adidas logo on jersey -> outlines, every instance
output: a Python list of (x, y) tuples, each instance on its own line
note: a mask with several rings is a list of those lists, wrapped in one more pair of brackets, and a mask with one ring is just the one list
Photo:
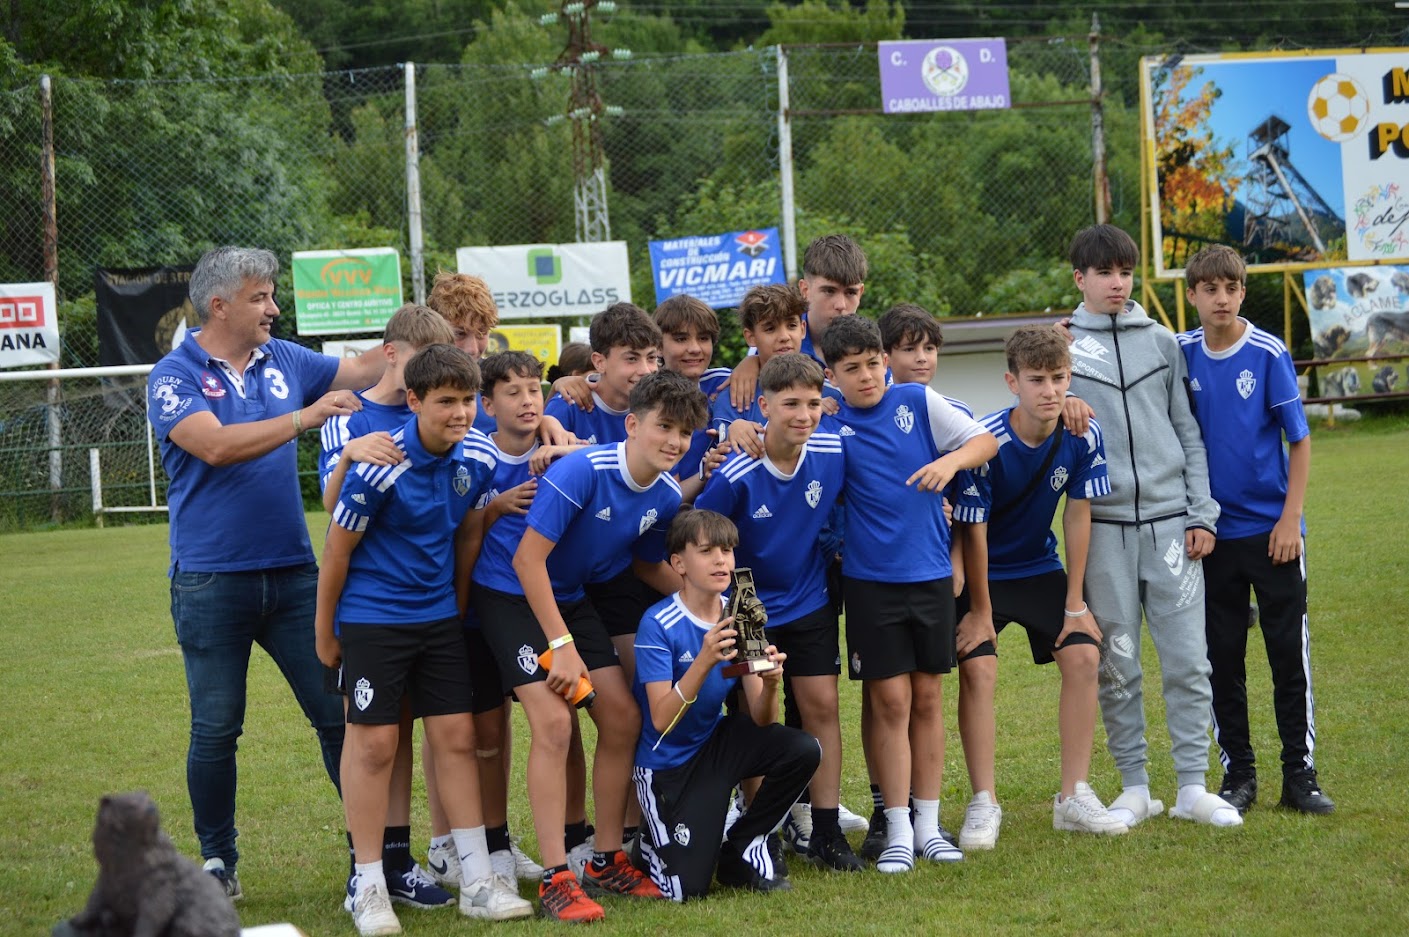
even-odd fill
[(773, 516), (771, 511), (767, 508), (766, 504), (762, 504), (751, 516), (755, 519), (763, 519), (770, 518)]
[(611, 510), (609, 505), (595, 514), (596, 518), (600, 520), (607, 521), (611, 521)]
[(1094, 458), (1091, 463), (1092, 467), (1101, 466), (1106, 465), (1106, 461), (1102, 455), (1099, 452)]
[(963, 490), (962, 494), (969, 497), (977, 497), (980, 495), (976, 485), (972, 484)]
[(691, 664), (695, 659), (694, 655), (687, 649), (684, 653), (679, 656), (678, 662), (684, 664)]
[(839, 432), (839, 436), (856, 436), (855, 431), (846, 425), (843, 425)]
[(1193, 377), (1190, 382), (1190, 388), (1195, 392), (1203, 390), (1197, 377)]
[(351, 496), (351, 500), (357, 503), (365, 506), (366, 502), (365, 494), (355, 493)]

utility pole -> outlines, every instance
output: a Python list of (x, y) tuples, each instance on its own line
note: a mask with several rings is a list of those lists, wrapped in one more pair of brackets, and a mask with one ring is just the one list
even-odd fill
[(1103, 107), (1103, 91), (1099, 55), (1100, 28), (1098, 14), (1093, 12), (1091, 30), (1089, 37), (1090, 59), (1090, 88), (1092, 112), (1091, 121), (1092, 131), (1093, 173), (1095, 216), (1097, 223), (1107, 223), (1111, 214), (1111, 199), (1106, 158)]
[(601, 126), (602, 117), (622, 114), (621, 108), (605, 105), (599, 92), (598, 72), (601, 61), (630, 59), (630, 49), (612, 49), (594, 41), (591, 35), (591, 17), (593, 13), (612, 13), (617, 6), (612, 0), (564, 0), (559, 12), (544, 14), (539, 21), (546, 26), (561, 21), (568, 29), (568, 41), (563, 51), (552, 66), (535, 69), (531, 76), (542, 79), (552, 72), (565, 72), (571, 81), (567, 112), (549, 119), (553, 124), (565, 119), (572, 122), (575, 232), (577, 242), (602, 242), (611, 238)]

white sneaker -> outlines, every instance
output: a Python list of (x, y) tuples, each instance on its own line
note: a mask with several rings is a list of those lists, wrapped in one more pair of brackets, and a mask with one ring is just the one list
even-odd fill
[(1053, 825), (1055, 830), (1084, 832), (1108, 835), (1117, 835), (1127, 833), (1129, 829), (1127, 825), (1111, 816), (1087, 782), (1076, 782), (1073, 795), (1064, 800), (1058, 795), (1054, 801), (1053, 814)]
[(594, 837), (590, 837), (585, 841), (567, 852), (567, 864), (580, 883), (583, 878), (585, 866), (592, 858), (594, 851)]
[(812, 832), (812, 818), (809, 804), (795, 802), (784, 819), (780, 831), (783, 842), (791, 851), (799, 855), (806, 855), (809, 849)]
[(730, 828), (743, 815), (743, 797), (742, 792), (735, 788), (731, 793), (724, 823), (721, 840), (727, 839), (727, 835)]
[(465, 886), (460, 890), (459, 907), (460, 913), (472, 918), (500, 921), (518, 919), (532, 916), (533, 905), (519, 895), (514, 881), (495, 874), (487, 879), (482, 879)]
[(391, 904), (389, 894), (384, 885), (373, 884), (363, 889), (355, 896), (352, 909), (354, 923), (361, 937), (379, 937), (379, 935), (396, 935), (403, 931)]
[(442, 886), (455, 891), (461, 884), (461, 871), (458, 853), (453, 841), (442, 845), (428, 847), (426, 868), (431, 878)]
[(869, 821), (847, 809), (844, 805), (838, 804), (838, 820), (840, 829), (844, 833), (861, 832), (869, 829)]
[(512, 840), (510, 850), (514, 860), (514, 875), (504, 876), (512, 881), (516, 879), (522, 882), (541, 882), (545, 870), (544, 867), (535, 861), (521, 849), (517, 840)]
[(974, 795), (966, 809), (964, 823), (961, 829), (958, 846), (964, 850), (993, 849), (999, 836), (1002, 817), (1002, 809), (990, 796), (987, 791), (982, 791)]

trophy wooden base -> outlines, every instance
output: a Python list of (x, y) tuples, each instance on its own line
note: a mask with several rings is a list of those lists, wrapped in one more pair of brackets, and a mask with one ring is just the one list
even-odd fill
[(728, 679), (750, 674), (756, 675), (772, 671), (776, 668), (775, 664), (766, 658), (739, 661), (724, 667), (722, 673)]

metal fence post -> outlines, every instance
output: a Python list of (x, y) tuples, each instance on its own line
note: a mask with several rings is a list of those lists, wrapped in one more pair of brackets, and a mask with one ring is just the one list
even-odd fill
[[(58, 274), (55, 157), (53, 129), (52, 83), (49, 75), (45, 74), (40, 76), (41, 130), (41, 192), (43, 225), (42, 248), (45, 279), (54, 285), (57, 304), (58, 292)], [(62, 421), (60, 407), (61, 388), (58, 379), (53, 379), (48, 384), (46, 399), (46, 419), (49, 449), (48, 454), (49, 480), (51, 492), (51, 518), (56, 523), (62, 521), (62, 508), (60, 491), (62, 487)], [(48, 366), (51, 370), (60, 368), (60, 362), (54, 361)]]
[(780, 179), (782, 236), (786, 276), (791, 281), (798, 277), (793, 160), (787, 50), (780, 44), (775, 46), (777, 60), (779, 165)]
[(1111, 197), (1107, 170), (1102, 97), (1103, 93), (1099, 55), (1100, 28), (1098, 14), (1093, 13), (1091, 31), (1089, 35), (1090, 51), (1090, 78), (1093, 174), (1095, 213), (1096, 222), (1102, 224), (1108, 222), (1111, 212)]
[(406, 179), (410, 258), (414, 302), (422, 305), (426, 299), (421, 194), (419, 174), (419, 154), (416, 105), (415, 66), (412, 61), (404, 64)]

